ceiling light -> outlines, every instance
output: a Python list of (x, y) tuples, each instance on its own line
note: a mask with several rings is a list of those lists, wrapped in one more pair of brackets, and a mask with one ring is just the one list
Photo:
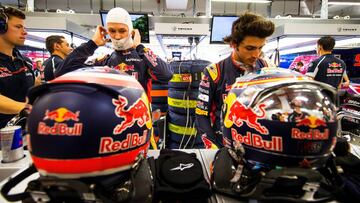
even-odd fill
[(212, 0), (210, 1), (223, 2), (229, 2), (244, 3), (270, 3), (273, 1), (269, 0)]
[(349, 6), (356, 5), (360, 6), (360, 3), (358, 2), (328, 2), (328, 5), (348, 5)]

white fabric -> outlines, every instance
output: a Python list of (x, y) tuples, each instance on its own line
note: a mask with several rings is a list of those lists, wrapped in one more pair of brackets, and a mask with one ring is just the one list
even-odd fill
[(123, 38), (118, 40), (113, 38), (110, 38), (112, 42), (112, 47), (116, 50), (125, 50), (131, 48), (133, 45), (133, 41), (131, 37), (131, 36), (130, 34), (127, 38)]
[(106, 23), (110, 23), (108, 22), (115, 23), (122, 23), (127, 25), (129, 29), (129, 33), (131, 33), (133, 29), (133, 27), (130, 15), (129, 14), (125, 9), (118, 7), (111, 9), (108, 13), (106, 17)]
[(125, 9), (118, 7), (110, 10), (107, 15), (106, 19), (106, 23), (120, 23), (125, 24), (128, 26), (129, 34), (127, 38), (118, 39), (110, 38), (112, 42), (112, 47), (116, 50), (125, 50), (131, 48), (133, 45), (132, 35), (133, 27), (130, 15), (129, 14)]

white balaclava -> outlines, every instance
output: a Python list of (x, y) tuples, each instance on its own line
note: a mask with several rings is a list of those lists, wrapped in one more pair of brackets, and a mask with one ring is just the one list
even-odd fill
[(132, 33), (133, 27), (130, 15), (129, 14), (125, 9), (118, 7), (110, 10), (107, 15), (106, 19), (106, 23), (120, 23), (125, 24), (128, 26), (129, 34), (127, 38), (119, 39), (119, 40), (112, 38), (111, 39), (113, 47), (116, 50), (125, 50), (130, 48), (133, 46)]

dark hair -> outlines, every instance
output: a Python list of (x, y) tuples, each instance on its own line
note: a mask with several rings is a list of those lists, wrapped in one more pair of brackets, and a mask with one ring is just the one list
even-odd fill
[(24, 13), (20, 10), (12, 7), (5, 7), (4, 9), (3, 7), (5, 15), (7, 16), (10, 21), (10, 18), (15, 17), (22, 19), (25, 19), (26, 18)]
[(52, 36), (48, 36), (46, 39), (46, 49), (52, 54), (54, 51), (54, 44), (57, 43), (62, 43), (62, 40), (65, 39), (63, 36), (59, 35), (50, 35)]
[(323, 36), (325, 37), (321, 37), (317, 42), (317, 44), (321, 46), (324, 49), (322, 50), (328, 51), (332, 51), (335, 45), (335, 39), (333, 37), (327, 36)]
[(299, 63), (298, 61), (296, 65), (298, 66), (302, 65), (300, 66), (304, 66), (303, 62), (299, 61)]
[(238, 44), (243, 41), (246, 36), (253, 36), (261, 38), (265, 38), (268, 37), (273, 34), (275, 27), (274, 23), (269, 20), (267, 20), (263, 17), (259, 15), (249, 12), (245, 12), (247, 13), (242, 14), (237, 20), (233, 22), (231, 33), (231, 35), (224, 38), (224, 42), (229, 43), (234, 43)]

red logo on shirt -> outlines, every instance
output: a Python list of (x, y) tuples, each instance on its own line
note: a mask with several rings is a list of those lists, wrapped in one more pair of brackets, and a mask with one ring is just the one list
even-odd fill
[(4, 78), (7, 77), (12, 76), (11, 70), (10, 72), (6, 67), (0, 67), (0, 78)]

